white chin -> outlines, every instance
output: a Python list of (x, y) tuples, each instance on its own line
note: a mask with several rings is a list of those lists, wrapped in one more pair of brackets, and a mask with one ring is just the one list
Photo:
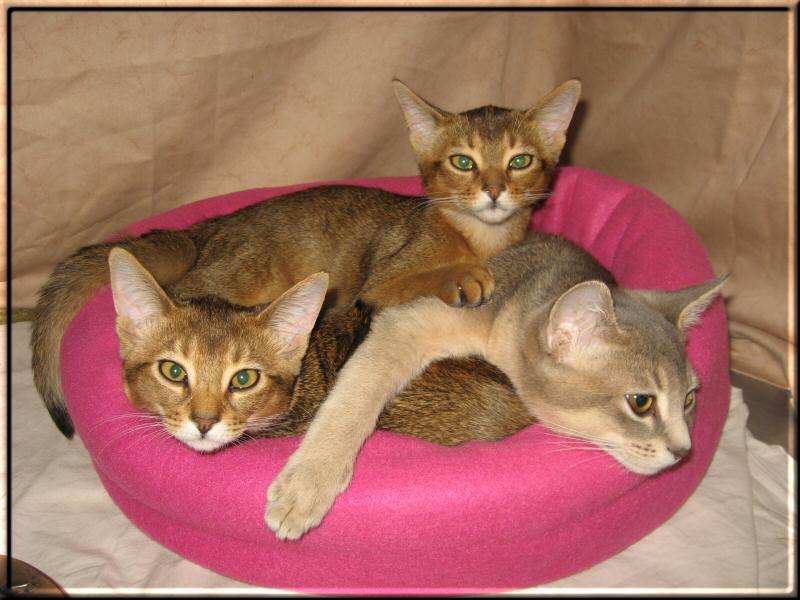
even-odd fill
[(675, 464), (677, 461), (671, 463), (665, 464), (652, 463), (644, 464), (631, 461), (627, 461), (614, 456), (625, 468), (637, 474), (648, 476), (653, 475)]
[(213, 452), (223, 447), (227, 442), (211, 440), (207, 438), (199, 438), (201, 439), (187, 440), (183, 439), (181, 441), (197, 452), (207, 453)]
[(489, 224), (497, 224), (503, 222), (511, 216), (512, 212), (503, 208), (497, 207), (492, 208), (486, 208), (474, 213), (477, 218), (482, 221)]

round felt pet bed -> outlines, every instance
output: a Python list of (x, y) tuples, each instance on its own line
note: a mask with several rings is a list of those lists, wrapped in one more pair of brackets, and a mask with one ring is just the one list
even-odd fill
[[(70, 413), (108, 492), (128, 517), (153, 539), (189, 559), (232, 578), (267, 587), (322, 593), (476, 593), (531, 587), (577, 572), (617, 553), (667, 520), (695, 489), (712, 459), (727, 411), (729, 386), (726, 323), (722, 301), (716, 301), (689, 335), (689, 355), (701, 380), (691, 455), (674, 468), (648, 478), (625, 470), (608, 455), (582, 452), (552, 452), (552, 436), (536, 424), (499, 443), (474, 442), (450, 449), (403, 435), (378, 431), (368, 439), (358, 458), (352, 482), (320, 525), (295, 542), (280, 542), (263, 522), (267, 488), (302, 438), (259, 439), (209, 455), (199, 454), (173, 438), (132, 431), (125, 418), (112, 418), (134, 411), (124, 395), (110, 288), (96, 294), (73, 321), (62, 343), (62, 377)], [(714, 277), (699, 238), (673, 209), (644, 189), (580, 168), (561, 168), (553, 194), (533, 218), (536, 229), (563, 234), (592, 252), (626, 287), (676, 289)], [(125, 232), (139, 234), (153, 228), (183, 228), (197, 221), (309, 185), (249, 190), (192, 203), (133, 225)], [(418, 176), (339, 182), (378, 187), (406, 195), (423, 192)]]

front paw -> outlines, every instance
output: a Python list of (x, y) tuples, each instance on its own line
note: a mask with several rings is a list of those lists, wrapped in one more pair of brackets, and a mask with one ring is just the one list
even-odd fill
[(268, 488), (265, 521), (278, 538), (284, 540), (294, 540), (300, 538), (305, 532), (319, 524), (332, 506), (337, 495), (347, 487), (352, 475), (352, 468), (341, 469), (311, 461), (299, 461), (293, 464), (291, 459)]
[(438, 294), (441, 299), (448, 304), (455, 307), (469, 306), (476, 307), (488, 301), (493, 294), (495, 286), (494, 277), (488, 269), (481, 265), (459, 265), (448, 271), (444, 276)]

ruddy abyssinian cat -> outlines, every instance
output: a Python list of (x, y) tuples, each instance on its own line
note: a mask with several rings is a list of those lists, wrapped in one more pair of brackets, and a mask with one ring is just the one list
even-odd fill
[(555, 431), (585, 439), (601, 447), (625, 467), (639, 474), (654, 474), (677, 463), (691, 448), (690, 430), (699, 382), (685, 352), (686, 332), (718, 294), (724, 278), (672, 292), (621, 289), (610, 274), (586, 252), (563, 238), (531, 232), (526, 240), (501, 252), (487, 262), (497, 284), (491, 300), (477, 308), (456, 309), (429, 298), (420, 298), (403, 305), (385, 308), (373, 318), (370, 331), (345, 364), (298, 447), (268, 489), (265, 521), (280, 539), (296, 539), (321, 522), (336, 498), (350, 483), (357, 454), (385, 407), (401, 389), (435, 359), (475, 355), (502, 369), (532, 416)]
[(426, 198), (401, 196), (377, 189), (348, 186), (317, 187), (252, 205), (227, 215), (200, 222), (185, 230), (159, 230), (134, 238), (85, 247), (60, 263), (41, 290), (36, 306), (32, 334), (34, 382), (59, 429), (70, 438), (75, 431), (65, 405), (60, 380), (60, 342), (69, 323), (90, 296), (108, 282), (108, 255), (113, 247), (128, 249), (173, 296), (182, 299), (212, 295), (244, 307), (268, 303), (309, 275), (320, 271), (329, 273), (327, 306), (348, 306), (357, 298), (375, 308), (399, 304), (420, 296), (437, 296), (450, 306), (478, 305), (490, 297), (495, 284), (486, 259), (525, 237), (534, 205), (546, 196), (580, 92), (580, 82), (571, 79), (557, 87), (527, 111), (486, 106), (454, 115), (429, 104), (397, 80), (394, 87), (406, 120), (425, 188)]
[[(359, 303), (351, 307), (333, 308), (314, 326), (325, 296), (328, 278), (324, 273), (314, 274), (292, 287), (267, 307), (240, 307), (211, 296), (182, 300), (170, 298), (145, 268), (129, 252), (115, 247), (109, 255), (111, 287), (115, 304), (126, 394), (134, 406), (159, 418), (167, 432), (200, 453), (213, 451), (246, 438), (283, 436), (304, 433), (345, 361), (370, 328), (370, 309)], [(475, 439), (498, 440), (533, 422), (503, 374), (484, 360), (436, 362), (397, 398), (379, 419), (379, 428), (409, 434), (441, 444), (452, 445)], [(132, 422), (141, 423), (140, 418), (131, 416)]]

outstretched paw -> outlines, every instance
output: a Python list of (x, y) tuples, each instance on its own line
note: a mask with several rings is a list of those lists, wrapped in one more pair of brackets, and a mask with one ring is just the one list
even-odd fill
[(280, 540), (297, 540), (308, 530), (319, 525), (332, 506), (336, 498), (348, 485), (352, 475), (352, 469), (337, 469), (331, 465), (299, 461), (293, 464), (291, 459), (268, 488), (265, 518), (267, 524)]
[(447, 271), (441, 283), (438, 295), (443, 301), (452, 306), (457, 307), (467, 306), (476, 307), (488, 301), (492, 295), (495, 287), (494, 277), (488, 269), (481, 265), (457, 265)]

